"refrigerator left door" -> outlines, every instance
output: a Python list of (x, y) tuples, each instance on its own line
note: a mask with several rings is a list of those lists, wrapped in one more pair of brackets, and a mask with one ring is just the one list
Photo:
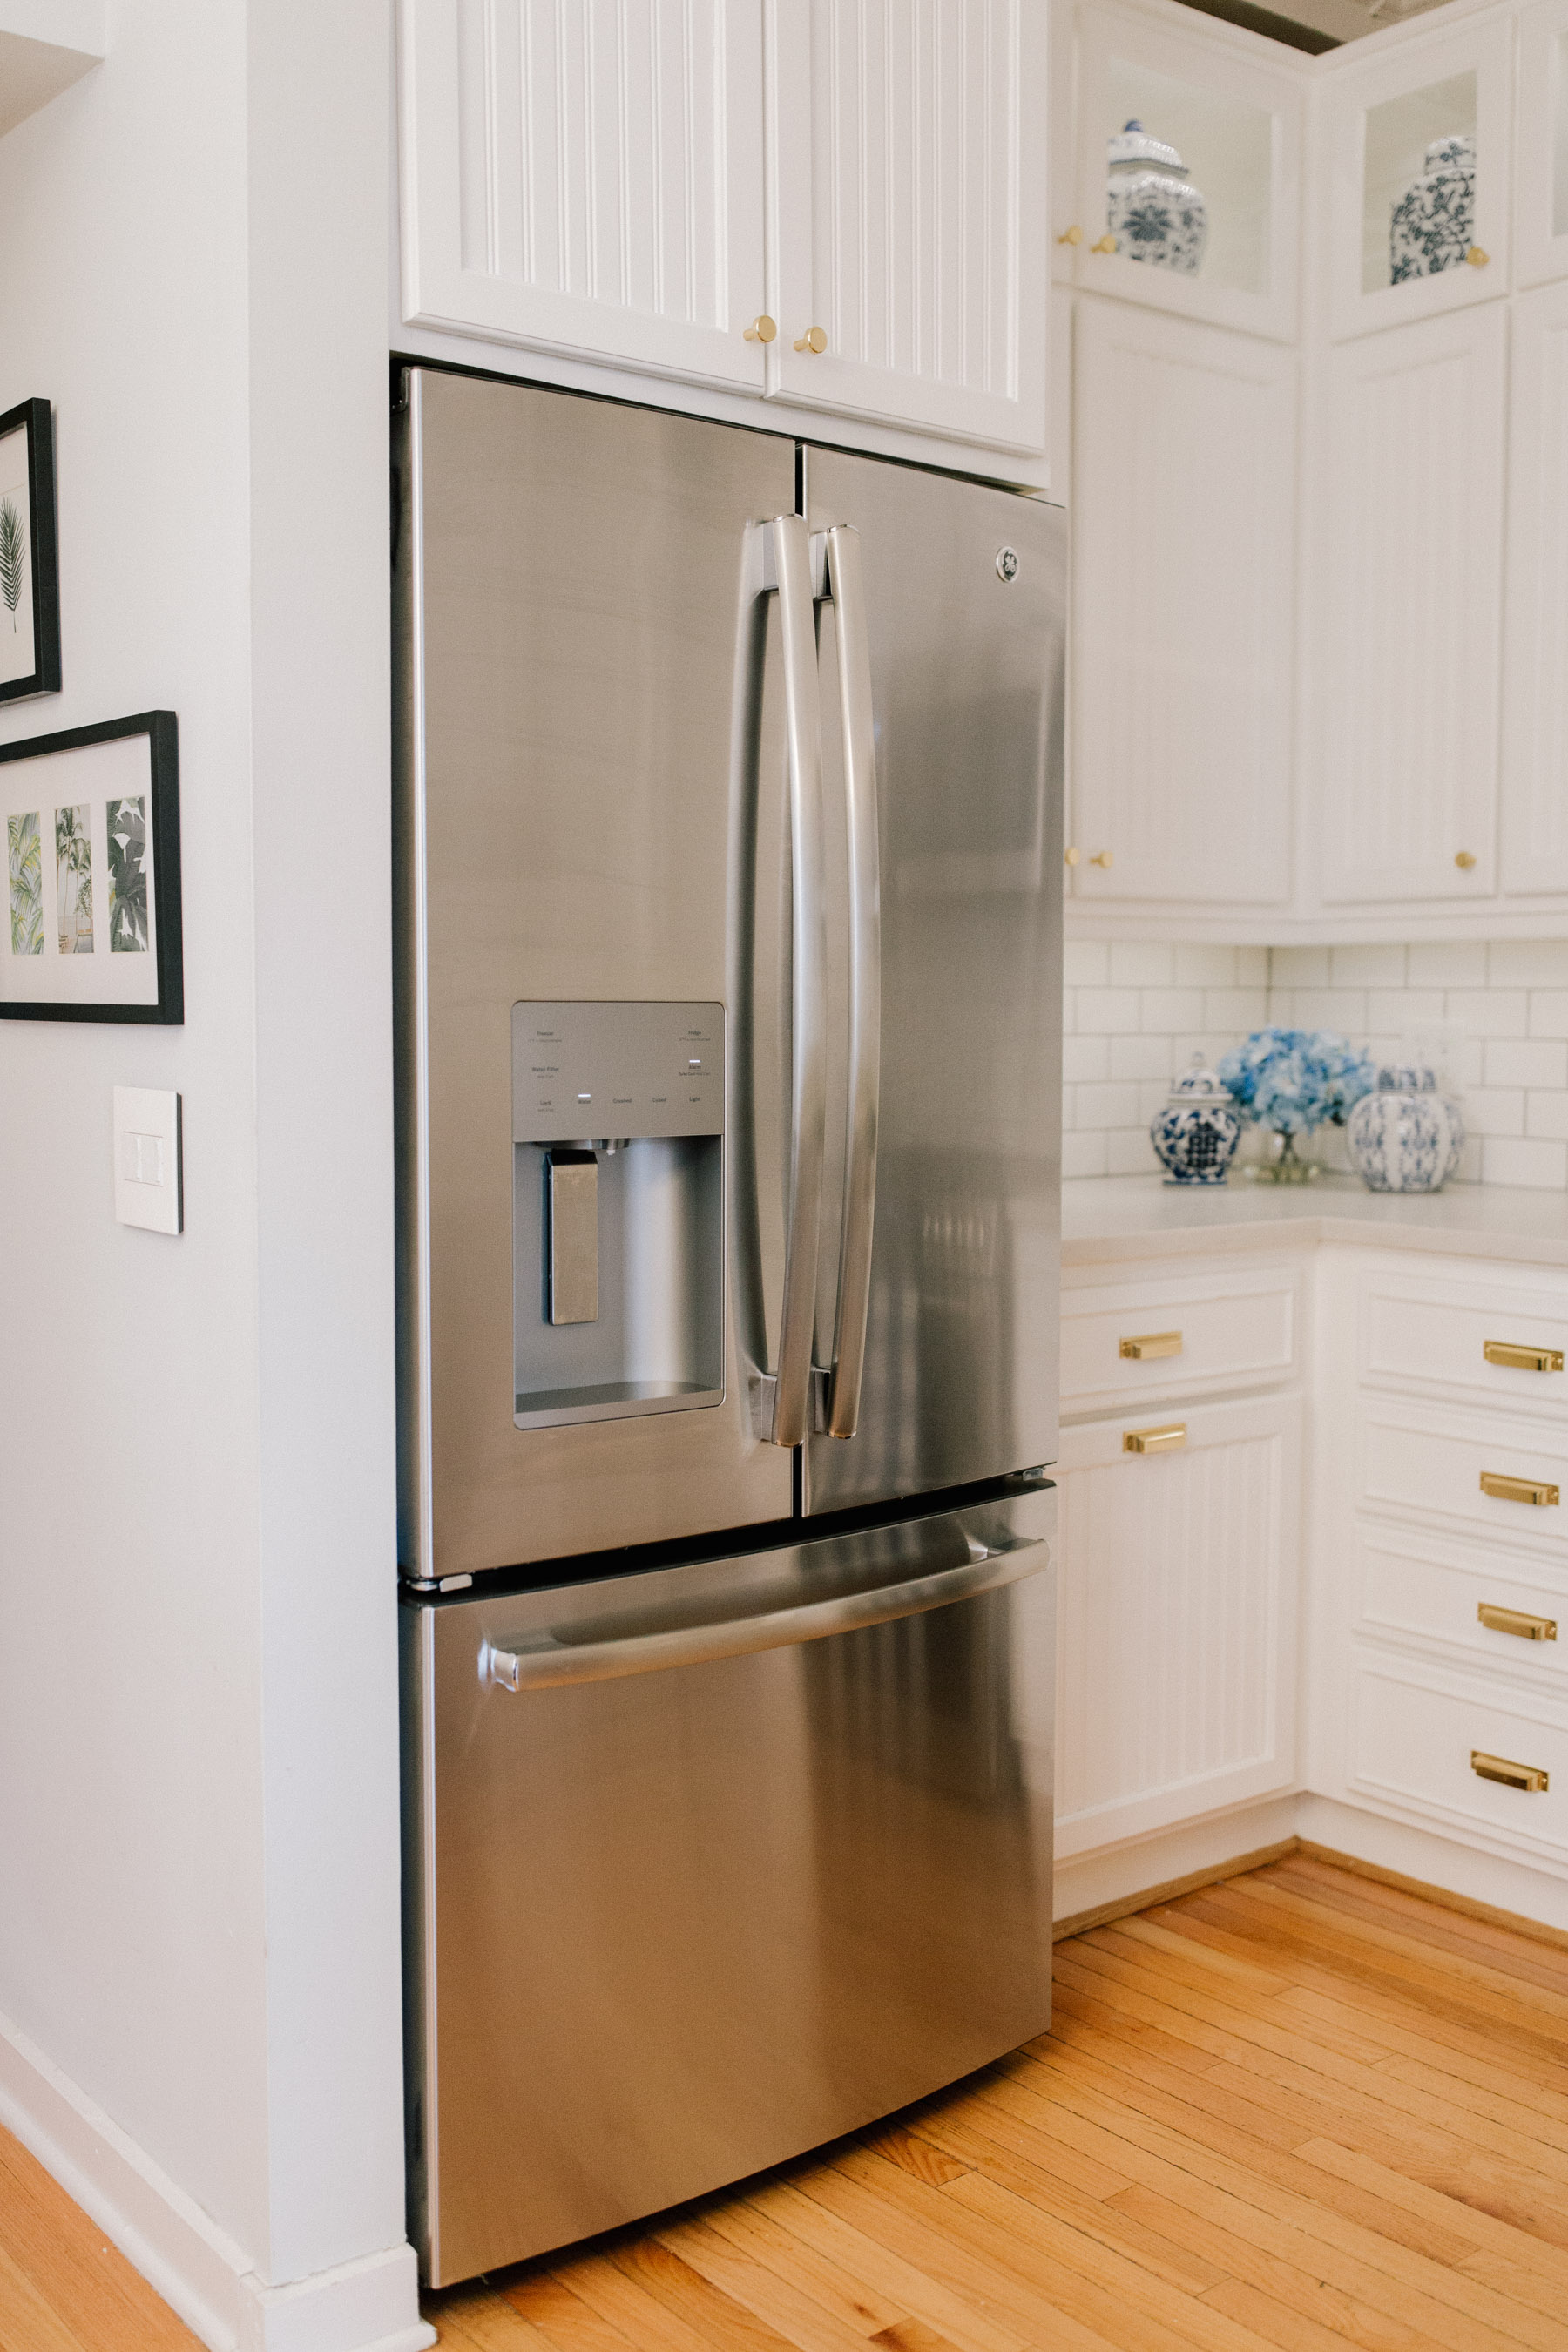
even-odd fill
[[(763, 1301), (779, 1296), (782, 1214), (765, 1166), (759, 1201), (746, 1008), (759, 932), (778, 925), (776, 905), (754, 908), (757, 822), (776, 826), (784, 758), (774, 596), (762, 593), (766, 520), (795, 509), (793, 442), (556, 392), (411, 369), (399, 438), (398, 1020), (399, 1035), (401, 1569), (422, 1581), (784, 1517), (792, 1511), (792, 1455), (755, 1437), (746, 1361), (765, 1354)], [(556, 1104), (524, 1103), (532, 1067), (553, 1062)], [(699, 1075), (684, 1122), (659, 1090), (689, 1070)]]

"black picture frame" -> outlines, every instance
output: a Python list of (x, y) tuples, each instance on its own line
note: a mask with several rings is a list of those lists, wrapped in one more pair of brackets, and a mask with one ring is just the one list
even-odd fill
[(29, 673), (0, 684), (0, 704), (61, 690), (62, 679), (58, 588), (58, 564), (53, 415), (47, 400), (34, 397), (0, 415), (0, 443), (19, 429), (26, 432), (28, 479), (28, 520), (35, 665)]
[(150, 804), (147, 831), (155, 908), (153, 947), (157, 989), (156, 1002), (134, 1004), (19, 1001), (4, 995), (5, 960), (0, 952), (0, 1018), (145, 1024), (179, 1026), (184, 1021), (184, 989), (177, 716), (170, 710), (153, 711), (0, 745), (0, 772), (16, 761), (46, 760), (53, 754), (142, 734), (149, 742)]

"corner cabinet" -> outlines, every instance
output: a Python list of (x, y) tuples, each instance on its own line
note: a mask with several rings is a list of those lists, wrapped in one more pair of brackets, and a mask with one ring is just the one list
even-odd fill
[(611, 0), (401, 0), (399, 143), (405, 322), (615, 365), (1034, 457), (1045, 450), (1045, 272), (1040, 261), (1046, 68), (1043, 13), (1035, 0), (656, 0), (629, 10)]

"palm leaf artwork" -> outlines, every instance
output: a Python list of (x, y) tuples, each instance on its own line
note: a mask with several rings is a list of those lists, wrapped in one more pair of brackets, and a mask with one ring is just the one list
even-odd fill
[(107, 810), (107, 858), (110, 902), (110, 952), (147, 952), (149, 948), (145, 800), (137, 795), (110, 802)]
[(17, 628), (17, 614), (22, 593), (26, 554), (26, 537), (20, 516), (14, 499), (8, 495), (0, 499), (0, 599), (12, 615), (14, 635)]
[(56, 809), (58, 945), (61, 956), (94, 953), (89, 810), (87, 803)]
[(7, 821), (9, 890), (12, 953), (20, 956), (39, 956), (44, 952), (40, 818), (37, 811), (10, 816)]

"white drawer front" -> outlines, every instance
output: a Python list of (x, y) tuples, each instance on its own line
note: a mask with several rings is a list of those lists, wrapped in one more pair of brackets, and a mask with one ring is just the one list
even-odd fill
[(1548, 1549), (1559, 1555), (1568, 1537), (1568, 1511), (1561, 1500), (1542, 1505), (1500, 1497), (1482, 1490), (1482, 1476), (1515, 1479), (1568, 1495), (1568, 1429), (1560, 1433), (1510, 1417), (1457, 1412), (1436, 1406), (1410, 1406), (1368, 1396), (1363, 1405), (1360, 1494), (1363, 1504), (1486, 1536), (1505, 1545)]
[[(1475, 1842), (1562, 1865), (1568, 1863), (1568, 1715), (1544, 1699), (1518, 1703), (1440, 1668), (1411, 1665), (1358, 1647), (1352, 1665), (1354, 1696), (1351, 1780), (1352, 1790), (1386, 1808), (1435, 1817), (1450, 1832)], [(1478, 1777), (1470, 1762), (1474, 1750), (1548, 1773), (1546, 1790), (1527, 1791)]]
[[(1064, 1412), (1114, 1410), (1145, 1397), (1180, 1396), (1232, 1386), (1255, 1386), (1281, 1381), (1294, 1370), (1297, 1341), (1297, 1276), (1276, 1268), (1065, 1291), (1062, 1300), (1061, 1396)], [(1173, 1336), (1180, 1341), (1177, 1352), (1152, 1352), (1142, 1359), (1122, 1353), (1123, 1345), (1169, 1347)]]
[[(1362, 1375), (1368, 1382), (1485, 1402), (1509, 1412), (1543, 1412), (1568, 1421), (1568, 1370), (1550, 1368), (1554, 1355), (1568, 1364), (1568, 1293), (1527, 1281), (1486, 1286), (1384, 1274), (1367, 1277), (1362, 1291), (1360, 1325)], [(1548, 1360), (1547, 1369), (1488, 1360), (1487, 1346), (1537, 1351)]]
[[(1363, 1538), (1362, 1625), (1383, 1639), (1412, 1637), (1449, 1649), (1458, 1663), (1479, 1664), (1530, 1690), (1568, 1693), (1568, 1556), (1554, 1581), (1549, 1564), (1518, 1560), (1507, 1554), (1388, 1539), (1380, 1535)], [(1510, 1612), (1518, 1630), (1482, 1622), (1479, 1611)], [(1556, 1626), (1556, 1637), (1544, 1638), (1546, 1626)]]

